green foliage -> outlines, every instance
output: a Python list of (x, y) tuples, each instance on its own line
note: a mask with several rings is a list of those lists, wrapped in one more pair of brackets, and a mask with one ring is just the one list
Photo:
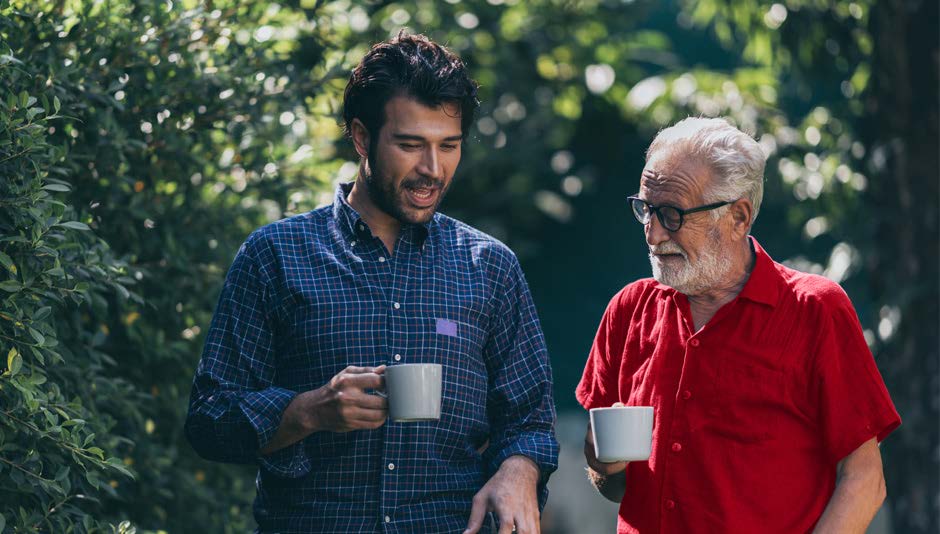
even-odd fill
[[(280, 114), (303, 108), (303, 95), (316, 92), (312, 82), (294, 81), (296, 68), (285, 60), (298, 52), (294, 39), (252, 39), (258, 26), (285, 24), (293, 14), (216, 1), (216, 11), (164, 2), (49, 2), (0, 3), (0, 85), (3, 110), (0, 114), (0, 342), (6, 364), (0, 385), (0, 512), (9, 531), (128, 531), (129, 525), (107, 526), (126, 518), (145, 528), (221, 532), (245, 531), (251, 523), (246, 506), (254, 490), (244, 471), (208, 464), (195, 457), (180, 435), (192, 370), (200, 349), (200, 329), (207, 325), (222, 276), (233, 251), (251, 229), (275, 218), (318, 186), (309, 176), (302, 185), (287, 160), (301, 145)], [(307, 36), (305, 58), (317, 65), (318, 35)], [(247, 30), (232, 21), (251, 20)]]

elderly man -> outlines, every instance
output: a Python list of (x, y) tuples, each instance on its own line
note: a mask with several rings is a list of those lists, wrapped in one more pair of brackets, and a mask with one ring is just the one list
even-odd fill
[(591, 479), (607, 498), (620, 502), (618, 532), (781, 532), (864, 532), (886, 495), (878, 443), (901, 423), (872, 357), (849, 299), (838, 285), (822, 277), (798, 272), (775, 262), (749, 234), (761, 204), (764, 157), (758, 143), (722, 119), (690, 118), (660, 132), (649, 148), (638, 195), (628, 198), (634, 216), (644, 226), (654, 278), (631, 283), (613, 297), (602, 319), (576, 394), (585, 409), (622, 404), (655, 407), (652, 455), (644, 462), (601, 463), (595, 457), (590, 426), (584, 448)]
[[(254, 513), (261, 531), (282, 533), (399, 532), (490, 532), (489, 511), (499, 520), (500, 533), (539, 531), (539, 508), (545, 504), (547, 479), (557, 464), (551, 372), (542, 332), (523, 273), (514, 254), (499, 241), (436, 211), (461, 159), (461, 149), (478, 105), (476, 86), (459, 57), (421, 35), (402, 35), (374, 46), (352, 73), (343, 99), (346, 128), (361, 161), (356, 182), (338, 185), (332, 205), (262, 227), (248, 238), (230, 269), (195, 377), (185, 433), (199, 454), (211, 460), (259, 465)], [(373, 392), (384, 389), (385, 369), (407, 363), (440, 363), (444, 371), (440, 420), (407, 423), (389, 421), (386, 400)]]

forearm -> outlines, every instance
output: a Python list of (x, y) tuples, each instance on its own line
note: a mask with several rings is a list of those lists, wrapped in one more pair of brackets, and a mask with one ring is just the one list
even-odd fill
[(595, 471), (589, 467), (586, 468), (589, 481), (601, 495), (610, 501), (618, 504), (622, 502), (624, 496), (626, 491), (626, 470), (608, 475), (604, 475)]
[(815, 528), (814, 533), (818, 534), (835, 533), (854, 533), (863, 534), (886, 497), (886, 492), (883, 480), (873, 480), (860, 477), (856, 479), (843, 479), (838, 482), (833, 495)]
[(308, 413), (305, 408), (305, 396), (316, 392), (309, 392), (304, 394), (300, 394), (295, 397), (284, 411), (274, 436), (263, 446), (259, 452), (263, 457), (294, 444), (316, 431), (314, 426), (312, 414)]
[(838, 476), (835, 490), (814, 531), (818, 534), (835, 533), (864, 533), (886, 496), (886, 490), (880, 453), (875, 439), (871, 439), (841, 461), (838, 466)]

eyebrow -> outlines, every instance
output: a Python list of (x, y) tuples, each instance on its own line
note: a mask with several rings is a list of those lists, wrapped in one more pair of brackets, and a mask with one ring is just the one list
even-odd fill
[[(418, 135), (406, 134), (400, 133), (396, 133), (392, 135), (396, 139), (403, 140), (422, 141), (426, 141), (426, 138)], [(459, 141), (463, 139), (463, 135), (457, 135), (444, 138), (444, 141), (448, 141), (451, 142), (455, 141)]]

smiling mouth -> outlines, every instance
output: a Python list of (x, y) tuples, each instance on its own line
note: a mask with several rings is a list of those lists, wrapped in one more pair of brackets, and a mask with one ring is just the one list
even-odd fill
[(407, 195), (409, 202), (416, 207), (423, 209), (429, 208), (434, 206), (437, 197), (439, 193), (439, 188), (435, 187), (404, 187), (405, 191)]

